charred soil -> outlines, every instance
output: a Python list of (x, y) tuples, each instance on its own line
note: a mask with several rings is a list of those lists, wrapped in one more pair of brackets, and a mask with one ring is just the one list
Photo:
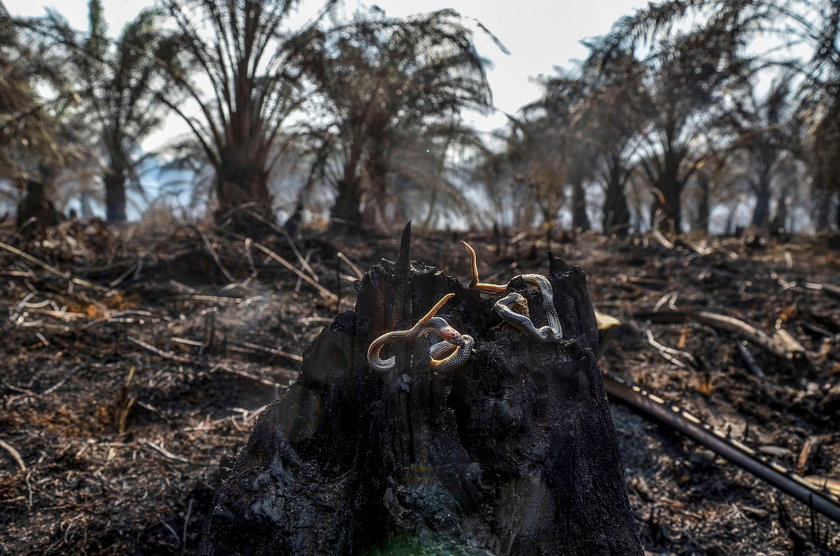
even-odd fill
[[(354, 281), (382, 258), (397, 259), (398, 236), (339, 237), (312, 233), (290, 240), (279, 233), (260, 242), (188, 226), (163, 234), (130, 227), (115, 233), (94, 222), (66, 222), (47, 231), (45, 237), (19, 242), (6, 227), (0, 253), (0, 302), (3, 306), (0, 387), (0, 553), (29, 554), (85, 553), (196, 553), (220, 473), (248, 440), (258, 413), (296, 378), (304, 349), (355, 299)], [(415, 233), (412, 257), (468, 283), (469, 259), (457, 240), (468, 239), (478, 252), (482, 281), (504, 283), (518, 273), (543, 273), (547, 250), (586, 271), (595, 308), (621, 321), (604, 334), (600, 363), (603, 372), (643, 386), (789, 468), (823, 479), (840, 479), (840, 289), (840, 253), (825, 239), (719, 238), (700, 245), (641, 236), (618, 240), (589, 234), (551, 244), (526, 233), (511, 237)], [(645, 549), (652, 553), (704, 554), (773, 553), (828, 554), (840, 552), (840, 527), (705, 449), (617, 403), (611, 404), (630, 500)], [(781, 329), (801, 346), (785, 358), (731, 332), (692, 320), (664, 323), (648, 318), (653, 310), (714, 313), (738, 319), (771, 336)]]

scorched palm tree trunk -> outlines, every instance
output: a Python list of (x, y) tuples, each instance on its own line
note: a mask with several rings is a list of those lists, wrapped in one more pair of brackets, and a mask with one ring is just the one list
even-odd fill
[(602, 225), (604, 233), (615, 233), (622, 236), (626, 234), (628, 230), (630, 221), (630, 215), (628, 206), (624, 191), (624, 182), (622, 178), (625, 173), (621, 164), (621, 160), (616, 156), (610, 162), (608, 181), (603, 209), (603, 214)]
[(359, 229), (362, 224), (361, 201), (361, 187), (358, 178), (353, 177), (348, 180), (339, 180), (337, 187), (339, 191), (331, 211), (331, 223), (330, 227), (334, 229)]
[(227, 153), (217, 168), (216, 187), (218, 206), (215, 216), (217, 223), (231, 225), (233, 229), (245, 233), (250, 233), (263, 226), (251, 214), (252, 210), (264, 218), (273, 221), (272, 197), (268, 190), (268, 172), (262, 168), (266, 167), (258, 161), (253, 161), (253, 157), (242, 149), (237, 152)]
[(105, 188), (106, 220), (108, 224), (118, 224), (126, 221), (126, 203), (125, 178), (122, 173), (108, 172), (103, 177)]

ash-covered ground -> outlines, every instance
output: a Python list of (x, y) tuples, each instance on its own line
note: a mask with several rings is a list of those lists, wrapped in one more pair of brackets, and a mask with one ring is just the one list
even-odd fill
[[(306, 233), (292, 240), (280, 234), (257, 242), (185, 225), (163, 232), (136, 227), (114, 232), (97, 223), (66, 222), (38, 241), (16, 242), (6, 228), (3, 241), (24, 253), (0, 249), (0, 302), (3, 306), (0, 386), (0, 554), (195, 554), (223, 458), (233, 457), (247, 439), (258, 412), (295, 379), (303, 350), (340, 311), (352, 305), (356, 277), (383, 258), (396, 259), (399, 237), (374, 235), (351, 237)], [(649, 235), (618, 239), (586, 234), (551, 242), (531, 234), (492, 235), (414, 232), (412, 257), (469, 281), (468, 256), (458, 241), (468, 239), (478, 252), (482, 281), (504, 283), (516, 274), (547, 271), (547, 250), (586, 270), (595, 307), (622, 322), (605, 333), (601, 361), (602, 371), (641, 385), (781, 463), (810, 477), (840, 480), (840, 295), (840, 251), (837, 238), (748, 237), (669, 242)], [(645, 549), (653, 554), (832, 554), (840, 552), (840, 527), (690, 441), (614, 402), (613, 411), (630, 497)], [(805, 351), (788, 359), (700, 322), (654, 324), (644, 314), (655, 310), (702, 311), (734, 317), (766, 333), (785, 330)]]

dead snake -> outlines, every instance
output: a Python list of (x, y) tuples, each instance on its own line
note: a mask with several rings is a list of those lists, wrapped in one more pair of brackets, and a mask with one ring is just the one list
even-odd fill
[(434, 334), (441, 340), (430, 347), (430, 362), (434, 371), (444, 373), (460, 366), (469, 358), (475, 340), (470, 336), (461, 334), (447, 323), (445, 319), (435, 316), (442, 306), (456, 294), (448, 293), (439, 301), (410, 329), (389, 332), (378, 337), (370, 345), (367, 352), (368, 365), (373, 369), (384, 372), (394, 368), (396, 360), (395, 355), (383, 360), (380, 355), (382, 349), (386, 344), (398, 341), (412, 341), (418, 337)]

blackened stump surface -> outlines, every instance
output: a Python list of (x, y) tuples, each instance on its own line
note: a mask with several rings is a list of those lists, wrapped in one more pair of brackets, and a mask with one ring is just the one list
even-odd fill
[[(549, 276), (566, 341), (539, 344), (503, 323), (492, 309), (495, 299), (485, 299), (433, 268), (413, 263), (404, 284), (387, 263), (374, 268), (361, 283), (355, 312), (344, 313), (306, 349), (301, 377), (262, 414), (251, 438), (218, 491), (203, 543), (205, 554), (360, 554), (392, 551), (416, 554), (642, 554), (627, 496), (609, 408), (595, 356), (597, 331), (583, 271), (551, 258)], [(407, 328), (449, 291), (457, 295), (438, 313), (457, 329), (476, 338), (474, 353), (468, 363), (446, 375), (433, 374), (428, 363), (428, 339), (396, 348), (396, 367), (389, 373), (377, 373), (367, 367), (366, 350), (371, 341), (386, 331)], [(526, 292), (522, 282), (513, 281), (511, 288), (526, 294), (536, 325), (546, 322), (538, 292)]]

